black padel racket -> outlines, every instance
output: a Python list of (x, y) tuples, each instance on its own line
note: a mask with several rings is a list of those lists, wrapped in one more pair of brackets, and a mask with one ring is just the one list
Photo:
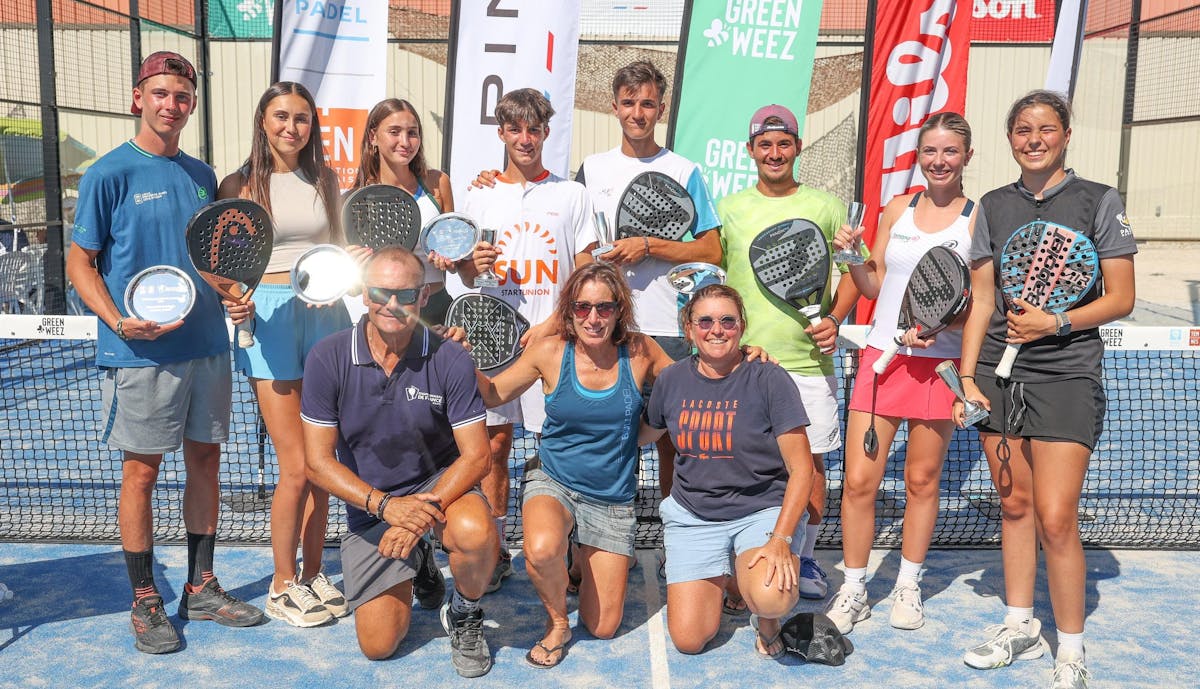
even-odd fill
[(360, 188), (350, 192), (343, 198), (341, 214), (343, 228), (348, 245), (360, 245), (375, 250), (388, 246), (401, 246), (410, 250), (416, 247), (421, 231), (421, 214), (416, 200), (406, 190), (390, 185), (376, 184)]
[(486, 294), (469, 293), (461, 295), (450, 304), (445, 319), (446, 325), (462, 327), (466, 332), (466, 339), (471, 347), (470, 354), (476, 365), (482, 371), (494, 369), (510, 362), (521, 352), (520, 339), (529, 328), (529, 322), (506, 302)]
[[(226, 199), (213, 202), (197, 211), (187, 223), (186, 235), (189, 257), (202, 278), (223, 298), (244, 304), (248, 302), (266, 270), (273, 249), (273, 225), (269, 214), (263, 207), (252, 201), (244, 199)], [(237, 327), (237, 343), (243, 349), (254, 345), (251, 321), (245, 321)]]
[(616, 218), (618, 238), (641, 237), (654, 237), (678, 242), (695, 229), (697, 219), (694, 201), (683, 186), (673, 179), (659, 172), (650, 171), (640, 174), (631, 181), (620, 197)]
[[(1021, 298), (1035, 307), (1050, 313), (1065, 312), (1094, 286), (1099, 265), (1099, 258), (1092, 241), (1084, 235), (1069, 228), (1046, 221), (1038, 220), (1022, 226), (1007, 241), (1000, 257), (1000, 281), (1003, 297), (1008, 308), (1014, 308), (1014, 299)], [(1019, 351), (1019, 345), (1009, 344), (995, 372), (998, 377), (1006, 379), (1010, 377), (1013, 364)]]
[(903, 345), (901, 338), (909, 328), (916, 328), (920, 339), (928, 339), (943, 330), (963, 312), (969, 303), (970, 291), (970, 278), (968, 268), (964, 260), (959, 254), (944, 246), (935, 246), (922, 256), (914, 268), (907, 285), (900, 308), (895, 337), (872, 366), (875, 373), (882, 374), (893, 357)]
[(755, 237), (749, 248), (749, 261), (755, 277), (762, 287), (791, 306), (812, 323), (824, 314), (823, 309), (830, 283), (831, 261), (828, 243), (820, 228), (809, 220), (792, 219), (770, 226)]

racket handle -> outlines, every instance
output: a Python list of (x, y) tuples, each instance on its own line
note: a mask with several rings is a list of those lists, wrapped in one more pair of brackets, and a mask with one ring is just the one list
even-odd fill
[(1000, 362), (995, 371), (997, 377), (1004, 379), (1009, 379), (1011, 375), (1013, 365), (1017, 356), (1019, 349), (1019, 345), (1007, 345)]
[(897, 335), (882, 352), (879, 358), (874, 363), (872, 367), (873, 371), (878, 375), (883, 373), (894, 356), (898, 351), (902, 343)]
[(250, 326), (250, 322), (247, 320), (236, 326), (236, 336), (237, 346), (242, 349), (252, 348), (255, 343), (252, 331)]

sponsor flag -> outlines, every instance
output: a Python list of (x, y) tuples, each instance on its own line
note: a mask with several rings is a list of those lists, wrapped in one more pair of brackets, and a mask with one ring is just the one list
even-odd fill
[(1083, 39), (1083, 25), (1087, 10), (1087, 0), (1063, 0), (1061, 7), (1055, 32), (1046, 82), (1046, 89), (1066, 94), (1069, 98), (1073, 96)]
[(767, 3), (750, 0), (691, 0), (685, 6), (671, 127), (668, 145), (684, 157), (698, 162), (714, 200), (756, 184), (756, 167), (746, 151), (750, 117), (760, 106), (781, 103), (795, 113), (803, 130), (822, 3), (818, 0), (783, 0)]
[(281, 0), (280, 19), (277, 34), (279, 61), (276, 72), (280, 81), (295, 81), (305, 85), (311, 92), (317, 104), (326, 159), (338, 176), (343, 191), (352, 185), (359, 166), (358, 158), (368, 112), (373, 105), (384, 98), (386, 89), (388, 3), (361, 0), (338, 3), (315, 0)]
[[(916, 149), (919, 130), (930, 115), (945, 111), (963, 112), (966, 92), (971, 0), (920, 0), (912, 3), (884, 2), (879, 4), (875, 27), (863, 185), (863, 203), (867, 206), (864, 239), (869, 246), (873, 241), (880, 211), (892, 197), (926, 187), (917, 163)], [(857, 322), (868, 324), (873, 313), (874, 302), (861, 299), (857, 311)]]
[(1048, 43), (1055, 36), (1055, 0), (974, 0), (972, 4), (972, 17), (970, 35), (972, 41), (986, 42)]
[(543, 150), (543, 164), (550, 172), (568, 178), (580, 23), (580, 0), (559, 0), (552, 11), (541, 11), (533, 7), (542, 3), (494, 2), (455, 1), (451, 18), (451, 37), (443, 160), (448, 162), (453, 187), (463, 189), (482, 169), (503, 169), (506, 165), (504, 149), (497, 132), (494, 109), (502, 94), (521, 88), (535, 88), (547, 96), (555, 110)]

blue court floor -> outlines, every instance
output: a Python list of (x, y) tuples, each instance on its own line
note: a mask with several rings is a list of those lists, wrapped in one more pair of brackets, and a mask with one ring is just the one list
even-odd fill
[[(675, 652), (666, 633), (664, 587), (656, 575), (657, 552), (639, 550), (639, 565), (632, 571), (624, 623), (616, 639), (601, 642), (578, 628), (563, 664), (545, 672), (527, 666), (522, 657), (542, 633), (543, 613), (517, 554), (517, 574), (484, 600), (487, 635), (496, 664), (488, 676), (474, 680), (459, 679), (450, 666), (448, 642), (433, 611), (415, 610), (411, 632), (394, 658), (380, 662), (365, 661), (357, 649), (352, 616), (322, 628), (300, 630), (275, 621), (250, 629), (228, 629), (211, 622), (183, 622), (171, 614), (186, 643), (182, 652), (152, 657), (134, 651), (129, 626), (129, 595), (123, 558), (117, 546), (1, 544), (0, 580), (16, 593), (14, 599), (0, 603), (0, 687), (138, 687), (142, 689), (198, 687), (540, 687), (765, 688), (1048, 687), (1053, 664), (1050, 655), (1000, 670), (976, 671), (961, 664), (961, 651), (981, 638), (982, 628), (1003, 618), (1001, 561), (999, 550), (932, 551), (923, 583), (928, 621), (922, 629), (906, 633), (887, 626), (888, 594), (899, 563), (899, 551), (876, 550), (871, 558), (873, 615), (850, 634), (856, 648), (843, 667), (807, 665), (797, 659), (763, 660), (754, 655), (752, 631), (745, 618), (724, 620), (719, 635), (705, 654), (689, 657)], [(1200, 610), (1200, 552), (1089, 550), (1087, 644), (1094, 687), (1200, 687), (1200, 639), (1195, 634)], [(227, 590), (262, 607), (270, 571), (270, 550), (262, 547), (219, 547), (216, 572)], [(175, 611), (187, 565), (184, 547), (158, 547), (156, 573), (170, 613)], [(1043, 571), (1037, 596), (1037, 613), (1055, 646)], [(842, 581), (837, 551), (817, 551), (834, 587)], [(325, 567), (336, 583), (341, 578), (336, 550), (329, 550)], [(797, 610), (818, 610), (821, 604), (802, 602)]]

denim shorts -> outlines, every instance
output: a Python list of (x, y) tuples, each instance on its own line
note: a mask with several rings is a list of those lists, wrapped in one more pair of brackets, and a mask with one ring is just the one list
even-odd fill
[(248, 377), (269, 380), (302, 380), (304, 361), (310, 349), (320, 340), (333, 333), (350, 327), (351, 323), (346, 308), (340, 301), (328, 306), (311, 306), (299, 299), (288, 284), (261, 284), (252, 296), (255, 303), (254, 338), (255, 344), (248, 349), (235, 348), (236, 368)]
[[(558, 501), (571, 515), (575, 523), (576, 539), (579, 544), (594, 547), (604, 551), (632, 557), (634, 553), (636, 522), (633, 503), (613, 504), (592, 499), (562, 485), (540, 469), (533, 469), (525, 473), (523, 502), (537, 496), (549, 496)], [(530, 526), (527, 522), (524, 529), (528, 530)]]
[[(665, 573), (668, 585), (732, 574), (730, 552), (739, 555), (747, 550), (763, 546), (769, 538), (767, 532), (773, 531), (782, 506), (766, 508), (737, 519), (718, 522), (702, 520), (680, 505), (669, 496), (660, 503), (660, 514), (664, 527), (664, 542), (666, 553)], [(802, 516), (792, 535), (791, 551), (798, 556), (803, 546), (807, 519)]]

